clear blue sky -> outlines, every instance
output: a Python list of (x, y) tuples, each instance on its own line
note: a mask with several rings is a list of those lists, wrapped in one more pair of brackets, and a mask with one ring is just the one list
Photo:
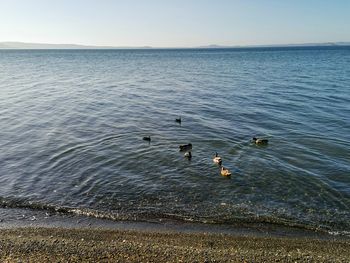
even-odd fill
[(54, 43), (69, 43), (99, 45), (126, 46), (181, 47), (212, 44), (229, 45), (277, 44), (296, 43), (350, 41), (350, 0), (0, 0), (0, 41), (12, 41)]

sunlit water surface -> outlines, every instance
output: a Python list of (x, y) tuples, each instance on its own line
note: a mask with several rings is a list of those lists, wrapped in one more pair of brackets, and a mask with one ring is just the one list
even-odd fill
[[(266, 222), (339, 231), (350, 232), (350, 48), (337, 48), (166, 50), (74, 50), (0, 51), (0, 203), (2, 207), (21, 207), (62, 211), (122, 220), (151, 220), (173, 219), (207, 223)], [(219, 167), (211, 161), (216, 150), (223, 159), (223, 165), (232, 171), (231, 179), (221, 177)], [(186, 160), (178, 150), (178, 144), (193, 143), (192, 161)], [(252, 136), (269, 138), (269, 146), (259, 147), (251, 143)], [(151, 143), (142, 140), (143, 136), (151, 135)], [(181, 126), (175, 121), (180, 115), (182, 119)]]

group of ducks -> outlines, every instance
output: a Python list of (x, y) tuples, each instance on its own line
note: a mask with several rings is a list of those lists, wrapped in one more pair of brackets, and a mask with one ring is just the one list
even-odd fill
[[(231, 171), (223, 166), (222, 165), (222, 159), (218, 154), (216, 151), (214, 158), (213, 156), (213, 162), (221, 167), (220, 174), (225, 177), (230, 177), (232, 173), (230, 172)], [(185, 150), (184, 157), (187, 158), (189, 160), (191, 160), (192, 156), (191, 152), (192, 148), (192, 144), (190, 143), (188, 144), (180, 145), (179, 148), (181, 152), (184, 152)], [(258, 138), (254, 137), (251, 141), (257, 145), (266, 145), (268, 144), (268, 140), (266, 139)], [(149, 136), (145, 136), (147, 137), (143, 137), (143, 140), (150, 142), (151, 142), (151, 137)], [(181, 117), (175, 119), (175, 122), (181, 124)]]
[(231, 176), (231, 172), (226, 168), (223, 166), (222, 165), (222, 158), (219, 156), (218, 155), (217, 151), (213, 159), (213, 162), (217, 164), (221, 167), (221, 171), (220, 171), (222, 176), (229, 177)]

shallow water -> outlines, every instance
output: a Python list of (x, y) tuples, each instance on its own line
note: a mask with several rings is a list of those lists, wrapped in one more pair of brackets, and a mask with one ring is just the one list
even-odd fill
[[(131, 220), (160, 220), (166, 218), (207, 223), (268, 222), (337, 231), (350, 231), (350, 47), (337, 48), (230, 49), (196, 50), (56, 50), (0, 51), (0, 164), (0, 203), (4, 207), (23, 207), (48, 210), (56, 210), (107, 218)], [(223, 165), (233, 172), (231, 179), (223, 178), (212, 160), (216, 150), (223, 159)], [(178, 150), (178, 144), (193, 143), (192, 161), (186, 160)], [(259, 147), (249, 142), (253, 136), (269, 138), (269, 146)], [(142, 140), (143, 135), (152, 137), (151, 143)], [(179, 116), (183, 117), (181, 125), (174, 121)]]

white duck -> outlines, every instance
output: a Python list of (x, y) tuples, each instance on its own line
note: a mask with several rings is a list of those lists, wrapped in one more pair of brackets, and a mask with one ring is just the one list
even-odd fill
[(219, 156), (218, 155), (217, 151), (213, 159), (213, 162), (220, 165), (222, 164), (222, 158)]

